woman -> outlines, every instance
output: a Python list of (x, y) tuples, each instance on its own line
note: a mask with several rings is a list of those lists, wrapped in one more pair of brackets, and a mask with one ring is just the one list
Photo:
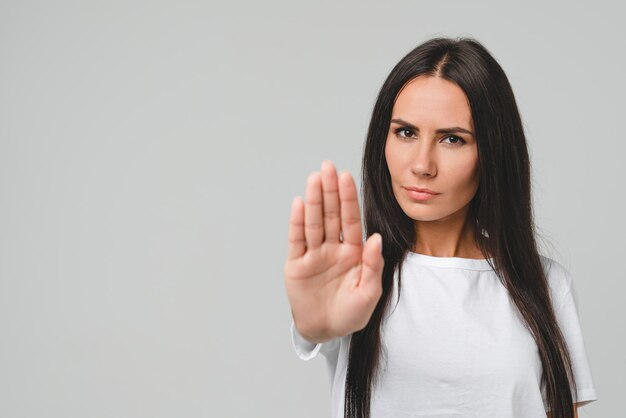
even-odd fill
[(576, 310), (574, 284), (564, 266), (537, 251), (531, 201), (530, 163), (520, 115), (506, 74), (482, 44), (471, 38), (434, 38), (415, 48), (394, 67), (378, 95), (369, 127), (363, 158), (362, 187), (365, 233), (368, 238), (363, 244), (360, 212), (354, 181), (348, 172), (337, 174), (331, 161), (322, 162), (321, 173), (312, 173), (307, 180), (306, 203), (297, 198), (292, 201), (288, 255), (284, 270), (286, 288), (293, 316), (292, 339), (297, 354), (306, 361), (320, 352), (325, 356), (332, 383), (333, 417), (461, 417), (534, 418), (547, 415), (553, 418), (576, 417), (576, 408), (597, 399)]

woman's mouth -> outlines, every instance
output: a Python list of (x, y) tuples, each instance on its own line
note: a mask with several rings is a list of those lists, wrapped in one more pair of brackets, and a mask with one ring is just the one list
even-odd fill
[(405, 188), (409, 197), (413, 200), (420, 201), (426, 201), (436, 197), (440, 194), (435, 192), (427, 191), (429, 189), (409, 188)]

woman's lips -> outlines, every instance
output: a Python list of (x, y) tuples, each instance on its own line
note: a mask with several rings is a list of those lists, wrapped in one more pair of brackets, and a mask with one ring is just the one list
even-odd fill
[(436, 193), (421, 192), (411, 189), (407, 189), (405, 188), (410, 198), (417, 201), (426, 201), (431, 199), (434, 198), (440, 194)]

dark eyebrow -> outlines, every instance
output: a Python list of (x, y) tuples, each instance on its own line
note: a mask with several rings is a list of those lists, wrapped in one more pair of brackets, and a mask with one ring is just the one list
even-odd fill
[[(438, 129), (434, 132), (439, 133), (447, 134), (454, 133), (459, 133), (459, 132), (468, 134), (474, 136), (472, 132), (464, 128), (460, 127), (452, 127), (448, 128), (444, 128)], [(408, 122), (401, 119), (392, 119), (390, 121), (398, 124), (403, 125), (415, 131), (415, 132), (419, 132), (419, 128)]]

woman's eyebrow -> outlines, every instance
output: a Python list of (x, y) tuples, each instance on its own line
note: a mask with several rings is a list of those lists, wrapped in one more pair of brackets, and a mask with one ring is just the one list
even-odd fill
[[(458, 127), (443, 128), (438, 129), (434, 132), (438, 133), (442, 133), (446, 134), (451, 133), (457, 133), (461, 132), (474, 136), (472, 132), (464, 128), (456, 126)], [(419, 128), (408, 122), (398, 118), (391, 119), (391, 123), (392, 122), (403, 125), (419, 133)]]

